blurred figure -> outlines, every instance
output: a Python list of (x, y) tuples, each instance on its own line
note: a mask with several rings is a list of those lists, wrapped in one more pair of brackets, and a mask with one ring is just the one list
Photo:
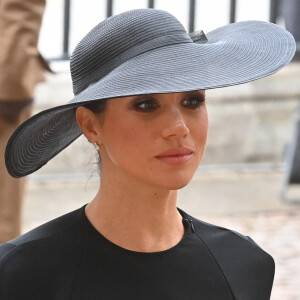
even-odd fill
[(285, 25), (288, 31), (290, 31), (293, 35), (296, 41), (300, 43), (300, 1), (298, 0), (281, 0), (279, 9), (280, 13), (284, 19)]
[[(292, 33), (297, 43), (300, 43), (300, 0), (281, 0), (279, 3), (279, 14), (283, 17), (285, 24), (286, 29)], [(300, 61), (300, 52), (298, 51), (297, 51), (295, 56), (294, 57), (294, 61)]]
[(19, 235), (21, 230), (21, 208), (24, 191), (24, 179), (17, 179), (13, 178), (7, 173), (4, 162), (4, 157), (5, 147), (9, 137), (19, 124), (28, 118), (31, 114), (34, 89), (37, 83), (44, 80), (43, 70), (48, 69), (47, 65), (40, 55), (37, 49), (38, 37), (41, 25), (41, 21), (45, 6), (45, 0), (1, 0), (0, 3), (0, 105), (0, 243), (7, 241)]

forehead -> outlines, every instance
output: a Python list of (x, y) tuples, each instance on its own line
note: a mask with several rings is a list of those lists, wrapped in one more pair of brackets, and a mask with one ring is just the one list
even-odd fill
[(189, 91), (173, 93), (160, 93), (146, 94), (129, 96), (113, 98), (109, 99), (111, 100), (120, 101), (121, 99), (126, 100), (133, 100), (137, 99), (154, 98), (164, 99), (175, 98), (180, 98), (185, 97), (188, 95), (200, 95), (205, 96), (205, 90), (196, 90), (194, 91)]

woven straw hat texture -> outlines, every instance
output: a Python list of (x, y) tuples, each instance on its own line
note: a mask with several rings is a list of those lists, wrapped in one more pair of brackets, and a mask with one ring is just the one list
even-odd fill
[(155, 93), (169, 93), (217, 88), (241, 84), (273, 74), (290, 62), (295, 52), (295, 41), (291, 34), (284, 29), (274, 24), (260, 21), (247, 21), (230, 24), (212, 31), (205, 35), (201, 32), (187, 34), (181, 23), (173, 16), (167, 12), (153, 9), (137, 9), (111, 17), (100, 23), (86, 35), (74, 50), (70, 61), (74, 97), (68, 104), (52, 108), (36, 114), (19, 126), (8, 142), (5, 156), (8, 172), (15, 177), (22, 177), (37, 170), (81, 135), (81, 131), (76, 121), (75, 112), (77, 107), (93, 101), (110, 98)]

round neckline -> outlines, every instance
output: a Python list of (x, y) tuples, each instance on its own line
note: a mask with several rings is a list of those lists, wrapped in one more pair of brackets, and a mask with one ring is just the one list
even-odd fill
[(182, 222), (184, 226), (185, 231), (183, 236), (179, 242), (171, 247), (167, 249), (161, 251), (149, 252), (143, 252), (127, 249), (118, 245), (114, 243), (108, 239), (97, 230), (89, 220), (85, 213), (85, 208), (87, 204), (82, 208), (82, 216), (85, 224), (88, 230), (93, 236), (94, 238), (99, 239), (103, 241), (109, 246), (124, 253), (130, 254), (133, 255), (138, 255), (151, 256), (168, 254), (169, 253), (175, 251), (185, 243), (191, 233), (191, 230), (189, 222), (187, 218), (186, 219), (180, 209), (176, 208), (182, 217)]

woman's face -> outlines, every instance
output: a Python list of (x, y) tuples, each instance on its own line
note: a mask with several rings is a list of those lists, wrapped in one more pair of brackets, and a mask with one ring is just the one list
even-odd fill
[(101, 121), (98, 123), (100, 152), (102, 161), (102, 175), (111, 174), (111, 176), (124, 176), (124, 178), (137, 180), (157, 187), (175, 190), (183, 187), (189, 182), (199, 165), (203, 155), (207, 139), (208, 123), (207, 111), (205, 101), (205, 91), (196, 91), (180, 93), (144, 95), (109, 99), (105, 112), (99, 115)]

